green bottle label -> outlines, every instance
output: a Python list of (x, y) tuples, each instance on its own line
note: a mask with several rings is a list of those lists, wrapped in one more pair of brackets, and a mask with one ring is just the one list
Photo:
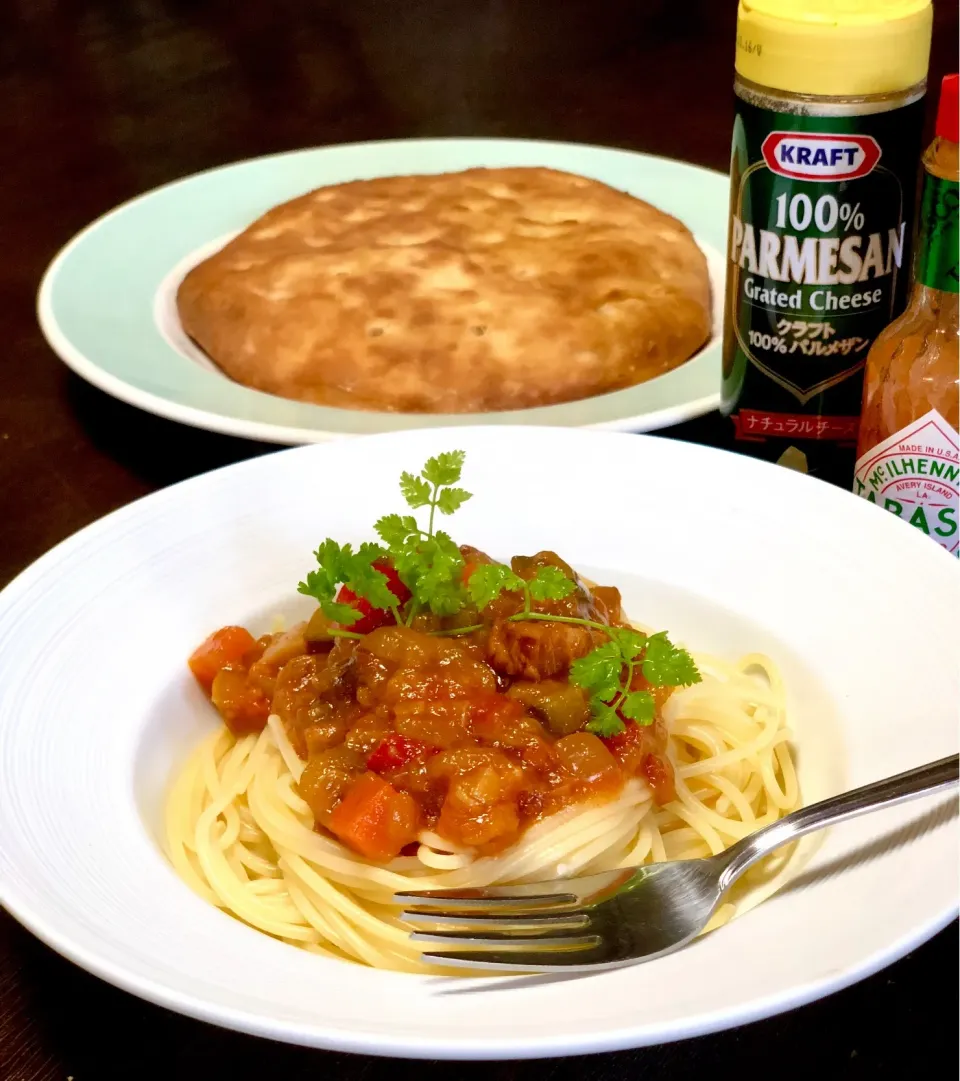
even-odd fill
[[(909, 282), (909, 248), (922, 116), (921, 100), (888, 112), (859, 116), (814, 116), (772, 112), (738, 99), (732, 146), (731, 197), (723, 358), (722, 411), (733, 419), (740, 447), (775, 461), (797, 447), (809, 471), (849, 485), (859, 420), (864, 362), (874, 338), (904, 308)], [(819, 468), (837, 461), (838, 445), (844, 448), (840, 469)]]
[(921, 204), (916, 271), (916, 278), (919, 283), (938, 290), (955, 293), (960, 292), (960, 214), (958, 208), (958, 182), (936, 176), (928, 172), (925, 176)]

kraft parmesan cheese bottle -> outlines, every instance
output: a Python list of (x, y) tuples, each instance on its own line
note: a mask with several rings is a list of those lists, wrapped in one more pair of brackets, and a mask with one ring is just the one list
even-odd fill
[(723, 350), (722, 413), (731, 418), (735, 448), (848, 486), (854, 465), (865, 363), (872, 341), (904, 307), (910, 276), (909, 250), (932, 24), (931, 0), (739, 0), (736, 52), (736, 108), (731, 161), (731, 199)]

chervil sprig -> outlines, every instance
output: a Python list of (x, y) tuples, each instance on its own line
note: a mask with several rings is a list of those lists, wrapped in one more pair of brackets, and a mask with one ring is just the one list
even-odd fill
[(642, 725), (652, 724), (655, 714), (655, 700), (649, 690), (633, 690), (635, 672), (639, 669), (650, 686), (680, 686), (698, 682), (700, 676), (688, 652), (673, 645), (664, 632), (649, 636), (627, 628), (615, 628), (596, 621), (575, 617), (532, 612), (532, 601), (564, 598), (576, 589), (576, 584), (556, 566), (540, 567), (533, 578), (525, 580), (504, 564), (481, 565), (471, 574), (467, 587), (471, 599), (481, 611), (504, 592), (521, 592), (524, 599), (524, 610), (508, 617), (508, 621), (552, 621), (583, 626), (606, 633), (608, 640), (571, 665), (570, 680), (585, 689), (590, 696), (592, 718), (586, 727), (600, 736), (613, 736), (624, 729), (624, 720), (632, 720)]
[(464, 562), (458, 547), (447, 533), (434, 529), (436, 511), (449, 516), (471, 498), (471, 493), (454, 485), (460, 480), (465, 455), (463, 451), (453, 451), (440, 454), (428, 460), (418, 477), (404, 471), (400, 483), (401, 493), (412, 510), (429, 507), (427, 530), (421, 529), (414, 516), (393, 514), (381, 518), (374, 527), (386, 547), (386, 552), (401, 580), (413, 594), (406, 613), (406, 623), (410, 623), (418, 611), (426, 607), (436, 615), (447, 616), (456, 614), (465, 605), (467, 598), (462, 581)]
[(533, 601), (561, 600), (576, 590), (576, 584), (557, 567), (548, 565), (537, 568), (533, 577), (527, 580), (518, 575), (509, 567), (503, 564), (482, 564), (473, 571), (467, 584), (467, 590), (471, 600), (481, 610), (489, 605), (503, 592), (520, 592), (524, 601), (523, 611), (514, 618), (528, 617), (531, 613)]
[(653, 722), (655, 714), (655, 700), (649, 690), (633, 690), (634, 677), (638, 667), (650, 686), (682, 686), (699, 682), (701, 678), (689, 653), (671, 643), (664, 632), (649, 636), (630, 629), (608, 627), (609, 640), (572, 664), (570, 670), (570, 681), (584, 688), (590, 695), (592, 717), (587, 729), (607, 738), (623, 731), (625, 718), (646, 726)]
[(425, 606), (438, 615), (454, 615), (468, 601), (462, 581), (464, 562), (458, 548), (447, 533), (434, 529), (435, 513), (453, 514), (472, 494), (454, 485), (460, 479), (465, 454), (454, 450), (429, 459), (418, 477), (404, 471), (400, 483), (401, 493), (412, 510), (429, 507), (427, 530), (421, 529), (414, 515), (391, 514), (380, 519), (374, 527), (384, 544), (363, 543), (355, 553), (350, 545), (340, 545), (329, 537), (314, 553), (318, 566), (297, 586), (300, 593), (314, 597), (329, 620), (342, 626), (333, 629), (332, 634), (349, 634), (344, 630), (364, 615), (354, 606), (336, 599), (342, 586), (375, 608), (392, 610), (398, 623), (402, 621), (396, 594), (389, 588), (387, 577), (374, 564), (387, 560), (412, 595), (404, 613), (408, 624)]
[(397, 610), (397, 599), (388, 587), (386, 577), (372, 565), (385, 556), (384, 549), (373, 543), (363, 543), (355, 552), (350, 544), (342, 546), (328, 537), (314, 553), (318, 568), (309, 572), (305, 580), (298, 583), (298, 591), (317, 600), (325, 616), (334, 623), (349, 626), (361, 618), (362, 613), (349, 604), (337, 602), (336, 597), (340, 586), (345, 586), (358, 597), (363, 597), (376, 607)]
[(412, 509), (429, 508), (427, 536), (433, 536), (435, 514), (437, 510), (446, 515), (450, 515), (471, 498), (471, 493), (461, 488), (453, 487), (460, 479), (466, 452), (460, 450), (442, 453), (428, 460), (418, 477), (406, 471), (401, 474), (400, 488), (405, 500)]
[[(571, 665), (570, 680), (589, 692), (592, 714), (588, 729), (604, 737), (623, 731), (625, 719), (649, 725), (655, 716), (655, 700), (649, 689), (633, 689), (639, 673), (649, 688), (686, 686), (701, 681), (691, 655), (671, 642), (664, 631), (651, 635), (578, 616), (535, 611), (533, 604), (568, 597), (579, 585), (557, 566), (542, 566), (527, 580), (502, 563), (478, 565), (464, 583), (465, 560), (449, 534), (435, 528), (436, 513), (451, 515), (472, 496), (458, 485), (465, 457), (463, 451), (450, 451), (429, 459), (418, 476), (405, 471), (401, 476), (400, 490), (411, 511), (428, 508), (427, 529), (422, 529), (415, 515), (389, 514), (379, 519), (374, 528), (383, 544), (364, 543), (355, 551), (328, 538), (314, 553), (318, 564), (298, 586), (299, 592), (315, 598), (327, 619), (336, 624), (329, 633), (362, 636), (347, 629), (365, 614), (346, 601), (361, 600), (374, 609), (391, 610), (396, 622), (411, 625), (417, 613), (426, 609), (439, 616), (454, 616), (470, 602), (482, 611), (504, 592), (521, 594), (522, 610), (507, 617), (507, 622), (551, 622), (576, 625), (604, 633), (607, 640)], [(462, 635), (481, 630), (485, 624), (479, 623), (439, 633)]]
[(701, 677), (691, 656), (685, 649), (675, 647), (670, 641), (665, 632), (659, 632), (646, 638), (642, 666), (642, 674), (652, 686), (686, 686), (701, 682)]

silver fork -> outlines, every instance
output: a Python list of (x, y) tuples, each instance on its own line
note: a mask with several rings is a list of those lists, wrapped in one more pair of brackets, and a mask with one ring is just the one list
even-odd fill
[(442, 948), (424, 954), (424, 959), (440, 965), (521, 972), (596, 970), (655, 958), (679, 949), (703, 931), (726, 891), (752, 865), (778, 848), (809, 833), (875, 810), (955, 787), (960, 777), (960, 760), (956, 755), (805, 807), (744, 838), (720, 854), (704, 859), (659, 863), (570, 879), (511, 886), (400, 893), (394, 895), (395, 903), (411, 906), (401, 914), (404, 921), (438, 928), (411, 934), (412, 941)]

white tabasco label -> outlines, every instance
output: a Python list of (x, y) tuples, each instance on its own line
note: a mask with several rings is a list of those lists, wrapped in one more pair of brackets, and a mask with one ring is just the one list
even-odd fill
[(958, 510), (960, 506), (960, 436), (936, 410), (932, 410), (862, 455), (856, 464), (854, 492), (894, 514), (929, 536), (953, 555), (958, 555)]

